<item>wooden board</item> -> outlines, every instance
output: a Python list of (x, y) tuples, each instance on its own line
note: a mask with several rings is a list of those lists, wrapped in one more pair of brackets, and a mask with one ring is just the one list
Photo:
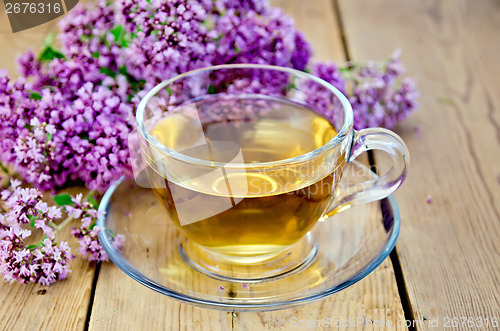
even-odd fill
[(271, 0), (272, 5), (279, 7), (294, 19), (298, 29), (303, 32), (307, 40), (311, 42), (313, 47), (313, 59), (321, 61), (332, 61), (338, 63), (342, 63), (346, 61), (344, 48), (334, 6), (332, 1), (328, 0), (300, 1), (294, 0)]
[[(412, 161), (407, 181), (396, 195), (402, 211), (403, 225), (397, 248), (413, 316), (419, 320), (423, 315), (430, 320), (438, 320), (442, 329), (447, 318), (472, 318), (483, 321), (483, 329), (493, 329), (485, 324), (486, 319), (500, 318), (500, 254), (500, 93), (500, 7), (498, 1), (417, 1), (383, 0), (379, 1), (341, 0), (340, 7), (350, 52), (355, 60), (384, 58), (397, 47), (402, 47), (404, 61), (410, 74), (418, 78), (418, 84), (421, 94), (419, 111), (396, 128), (406, 142), (411, 152)], [(414, 132), (415, 125), (422, 125), (421, 139)], [(432, 195), (432, 204), (426, 204), (426, 195)], [(420, 329), (430, 329), (429, 323)]]
[[(90, 322), (90, 330), (100, 330), (143, 329), (147, 328), (158, 329), (247, 330), (276, 329), (282, 330), (295, 329), (292, 321), (307, 320), (312, 321), (327, 318), (342, 320), (355, 320), (359, 318), (385, 321), (390, 320), (395, 326), (398, 320), (405, 320), (391, 262), (387, 260), (369, 276), (352, 287), (324, 300), (297, 308), (264, 313), (240, 313), (234, 314), (199, 308), (175, 301), (154, 292), (138, 284), (112, 265), (104, 265), (101, 269), (97, 284), (96, 294)], [(328, 59), (339, 62), (346, 61), (332, 1), (326, 0), (305, 1), (299, 0), (273, 1), (295, 18), (298, 27), (303, 30), (313, 46), (317, 59)]]
[[(34, 284), (24, 285), (16, 283), (10, 283), (0, 282), (0, 330), (83, 330), (85, 326), (90, 300), (95, 270), (94, 266), (89, 266), (89, 262), (78, 256), (69, 262), (71, 271), (67, 279), (48, 286), (42, 286)], [(80, 244), (70, 234), (71, 227), (65, 227), (58, 236), (58, 239), (69, 242), (72, 252), (75, 256)], [(72, 195), (81, 190), (75, 187), (69, 191)]]
[[(17, 283), (9, 284), (4, 282), (0, 282), (0, 330), (84, 330), (95, 269), (78, 257), (70, 262), (70, 267), (72, 271), (66, 280), (57, 283), (50, 286), (28, 285), (22, 285)], [(70, 237), (69, 228), (60, 236), (66, 240)], [(72, 252), (79, 248), (77, 243), (72, 243)]]
[[(0, 330), (83, 330), (85, 326), (94, 276), (95, 268), (81, 258), (78, 257), (70, 262), (71, 273), (69, 274), (68, 279), (49, 286), (27, 285), (0, 283)], [(15, 64), (16, 57), (30, 48), (36, 53), (49, 31), (55, 30), (57, 19), (32, 29), (12, 34), (5, 12), (3, 2), (0, 2), (0, 45), (2, 49), (2, 55), (0, 59), (0, 69), (7, 69), (11, 77), (17, 77), (17, 68)], [(80, 244), (73, 239), (70, 233), (70, 227), (62, 231), (60, 235), (61, 240), (69, 241), (72, 251), (75, 256)], [(77, 188), (72, 188), (73, 193), (81, 191)]]
[[(0, 57), (0, 69), (7, 69), (11, 78), (17, 78), (18, 76), (16, 61), (16, 57), (30, 49), (36, 54), (39, 52), (43, 42), (49, 33), (58, 29), (57, 24), (62, 17), (56, 19), (27, 30), (21, 31), (13, 34), (8, 19), (3, 1), (0, 1), (0, 46), (3, 54)], [(90, 4), (95, 3), (93, 0), (79, 0), (80, 4)]]
[(11, 77), (18, 77), (16, 62), (16, 57), (30, 49), (36, 54), (39, 50), (48, 33), (56, 28), (57, 20), (52, 21), (28, 30), (23, 31), (13, 34), (11, 29), (5, 9), (3, 1), (0, 4), (0, 46), (2, 50), (2, 56), (0, 56), (0, 69), (7, 69)]

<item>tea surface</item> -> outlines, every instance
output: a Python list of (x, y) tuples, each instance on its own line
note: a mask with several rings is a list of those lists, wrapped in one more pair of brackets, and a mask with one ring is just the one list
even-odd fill
[[(236, 257), (268, 254), (279, 251), (294, 243), (308, 232), (322, 214), (330, 201), (337, 179), (332, 171), (311, 183), (306, 182), (291, 169), (283, 168), (279, 172), (253, 171), (249, 169), (220, 169), (211, 173), (182, 167), (180, 176), (187, 172), (192, 175), (181, 180), (175, 176), (163, 176), (165, 184), (154, 190), (168, 211), (171, 219), (190, 240), (211, 250)], [(191, 107), (187, 116), (182, 110), (159, 121), (151, 132), (153, 136), (169, 148), (194, 157), (217, 162), (240, 163), (271, 162), (296, 157), (317, 149), (335, 137), (336, 131), (328, 120), (308, 109), (294, 104), (258, 99), (243, 99), (221, 105), (222, 116), (209, 115), (217, 111), (217, 100), (203, 100), (196, 104), (196, 113)]]

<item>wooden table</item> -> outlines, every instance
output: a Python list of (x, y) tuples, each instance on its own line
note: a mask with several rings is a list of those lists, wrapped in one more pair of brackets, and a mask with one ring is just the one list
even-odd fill
[[(406, 142), (411, 152), (412, 162), (408, 179), (396, 195), (402, 213), (402, 228), (397, 246), (391, 257), (366, 278), (348, 289), (321, 301), (298, 308), (262, 313), (230, 313), (198, 308), (175, 301), (149, 290), (130, 279), (111, 263), (91, 268), (79, 259), (72, 261), (72, 273), (67, 280), (48, 287), (1, 284), (0, 289), (0, 330), (94, 330), (187, 329), (224, 330), (293, 329), (291, 319), (315, 320), (327, 317), (343, 320), (362, 318), (377, 321), (415, 320), (416, 329), (432, 329), (437, 320), (440, 329), (458, 324), (459, 329), (465, 329), (468, 323), (478, 329), (491, 330), (493, 321), (500, 319), (500, 36), (500, 2), (493, 0), (468, 1), (456, 0), (426, 1), (392, 0), (365, 1), (361, 0), (280, 0), (274, 2), (291, 15), (313, 44), (316, 59), (337, 61), (384, 59), (396, 48), (402, 48), (404, 61), (410, 75), (416, 77), (421, 94), (419, 111), (395, 128)], [(0, 5), (0, 40), (2, 48), (0, 68), (8, 68), (13, 74), (15, 54), (39, 44), (45, 34), (54, 27), (54, 22), (14, 35), (9, 32), (4, 11)], [(415, 133), (415, 126), (421, 126), (421, 137)], [(432, 197), (432, 203), (425, 202), (428, 195)]]

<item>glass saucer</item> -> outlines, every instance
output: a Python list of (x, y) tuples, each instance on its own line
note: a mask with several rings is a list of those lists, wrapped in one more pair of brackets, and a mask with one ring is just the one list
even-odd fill
[[(189, 247), (187, 239), (182, 238), (151, 190), (138, 187), (133, 181), (122, 178), (105, 193), (99, 208), (107, 215), (97, 221), (102, 230), (99, 235), (101, 243), (111, 260), (130, 277), (149, 288), (178, 300), (201, 306), (231, 311), (258, 311), (288, 308), (320, 299), (344, 289), (365, 277), (385, 260), (395, 245), (400, 230), (400, 218), (397, 205), (393, 196), (383, 200), (357, 206), (318, 222), (298, 245), (311, 245), (311, 251), (307, 255), (307, 263), (303, 263), (284, 276), (249, 280), (218, 277), (209, 272), (202, 271), (191, 263), (186, 263), (185, 248)], [(341, 183), (358, 183), (377, 176), (367, 168), (354, 160), (346, 168)], [(118, 233), (126, 237), (121, 250), (116, 250), (111, 244), (111, 238)], [(249, 270), (259, 267), (248, 265)]]

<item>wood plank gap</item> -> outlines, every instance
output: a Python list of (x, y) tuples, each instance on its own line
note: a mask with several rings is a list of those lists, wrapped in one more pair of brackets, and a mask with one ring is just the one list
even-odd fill
[[(404, 279), (396, 247), (395, 246), (389, 256), (392, 263), (397, 285), (398, 291), (406, 320), (414, 321), (415, 319), (409, 298), (407, 288)], [(338, 0), (332, 0), (335, 14), (337, 21), (346, 60), (351, 62), (352, 60), (345, 32), (345, 28)], [(374, 152), (372, 150), (367, 152), (370, 168), (374, 173), (378, 174)], [(415, 330), (415, 327), (412, 325), (407, 328), (411, 331)]]
[[(399, 295), (403, 309), (404, 315), (406, 320), (414, 320), (413, 312), (409, 299), (401, 267), (397, 253), (396, 247), (395, 246), (390, 254), (390, 258), (395, 276)], [(345, 57), (348, 62), (352, 60), (345, 32), (345, 28), (338, 0), (331, 0), (332, 2), (337, 22)], [(370, 168), (374, 173), (378, 174), (375, 158), (373, 151), (367, 151)], [(414, 331), (415, 327), (412, 325), (408, 327), (408, 331)]]
[[(390, 257), (395, 275), (398, 290), (406, 321), (417, 321), (413, 313), (414, 310), (412, 309), (408, 294), (407, 287), (405, 283), (399, 258), (396, 246), (392, 251), (389, 256)], [(408, 328), (409, 331), (413, 331), (416, 330), (413, 322)]]
[[(407, 287), (405, 283), (399, 258), (396, 247), (394, 247), (389, 256), (390, 260), (391, 260), (396, 280), (397, 287), (403, 310), (406, 321), (415, 321), (416, 319), (413, 313), (414, 310), (412, 309), (410, 300), (409, 299)], [(371, 150), (367, 152), (368, 157), (368, 161), (370, 165), (370, 169), (375, 173), (379, 175), (376, 164), (375, 153)], [(407, 326), (409, 331), (413, 331), (416, 330), (415, 326), (413, 325)]]
[(92, 313), (92, 309), (93, 307), (96, 290), (98, 278), (100, 273), (101, 266), (102, 262), (100, 262), (96, 264), (94, 276), (92, 284), (91, 291), (88, 308), (85, 322), (84, 326), (84, 330), (87, 331), (89, 330), (90, 321)]
[[(398, 256), (396, 246), (390, 254), (390, 258), (396, 279), (397, 287), (404, 313), (405, 319), (412, 321), (414, 320), (413, 311), (409, 299), (407, 290)], [(338, 0), (331, 0), (332, 2), (340, 34), (345, 57), (347, 61), (352, 61), (352, 60), (345, 32), (345, 28)], [(367, 151), (370, 168), (374, 173), (378, 174), (375, 157), (373, 151)], [(411, 331), (415, 330), (415, 327), (412, 325), (407, 328)]]
[(344, 25), (339, 5), (338, 0), (331, 0), (333, 5), (334, 10), (334, 14), (338, 25), (338, 29), (340, 33), (341, 41), (343, 47), (345, 58), (348, 62), (352, 60), (344, 31)]
[[(405, 283), (399, 258), (396, 247), (394, 247), (389, 256), (393, 268), (397, 286), (397, 288), (403, 309), (405, 320), (410, 321), (415, 321), (416, 319), (413, 313), (414, 310), (412, 309), (410, 300), (409, 299), (407, 287)], [(371, 150), (367, 151), (370, 168), (375, 174), (380, 175), (377, 169), (375, 153)], [(413, 324), (409, 326), (407, 325), (409, 331), (417, 330)], [(336, 2), (338, 1), (332, 0)]]

